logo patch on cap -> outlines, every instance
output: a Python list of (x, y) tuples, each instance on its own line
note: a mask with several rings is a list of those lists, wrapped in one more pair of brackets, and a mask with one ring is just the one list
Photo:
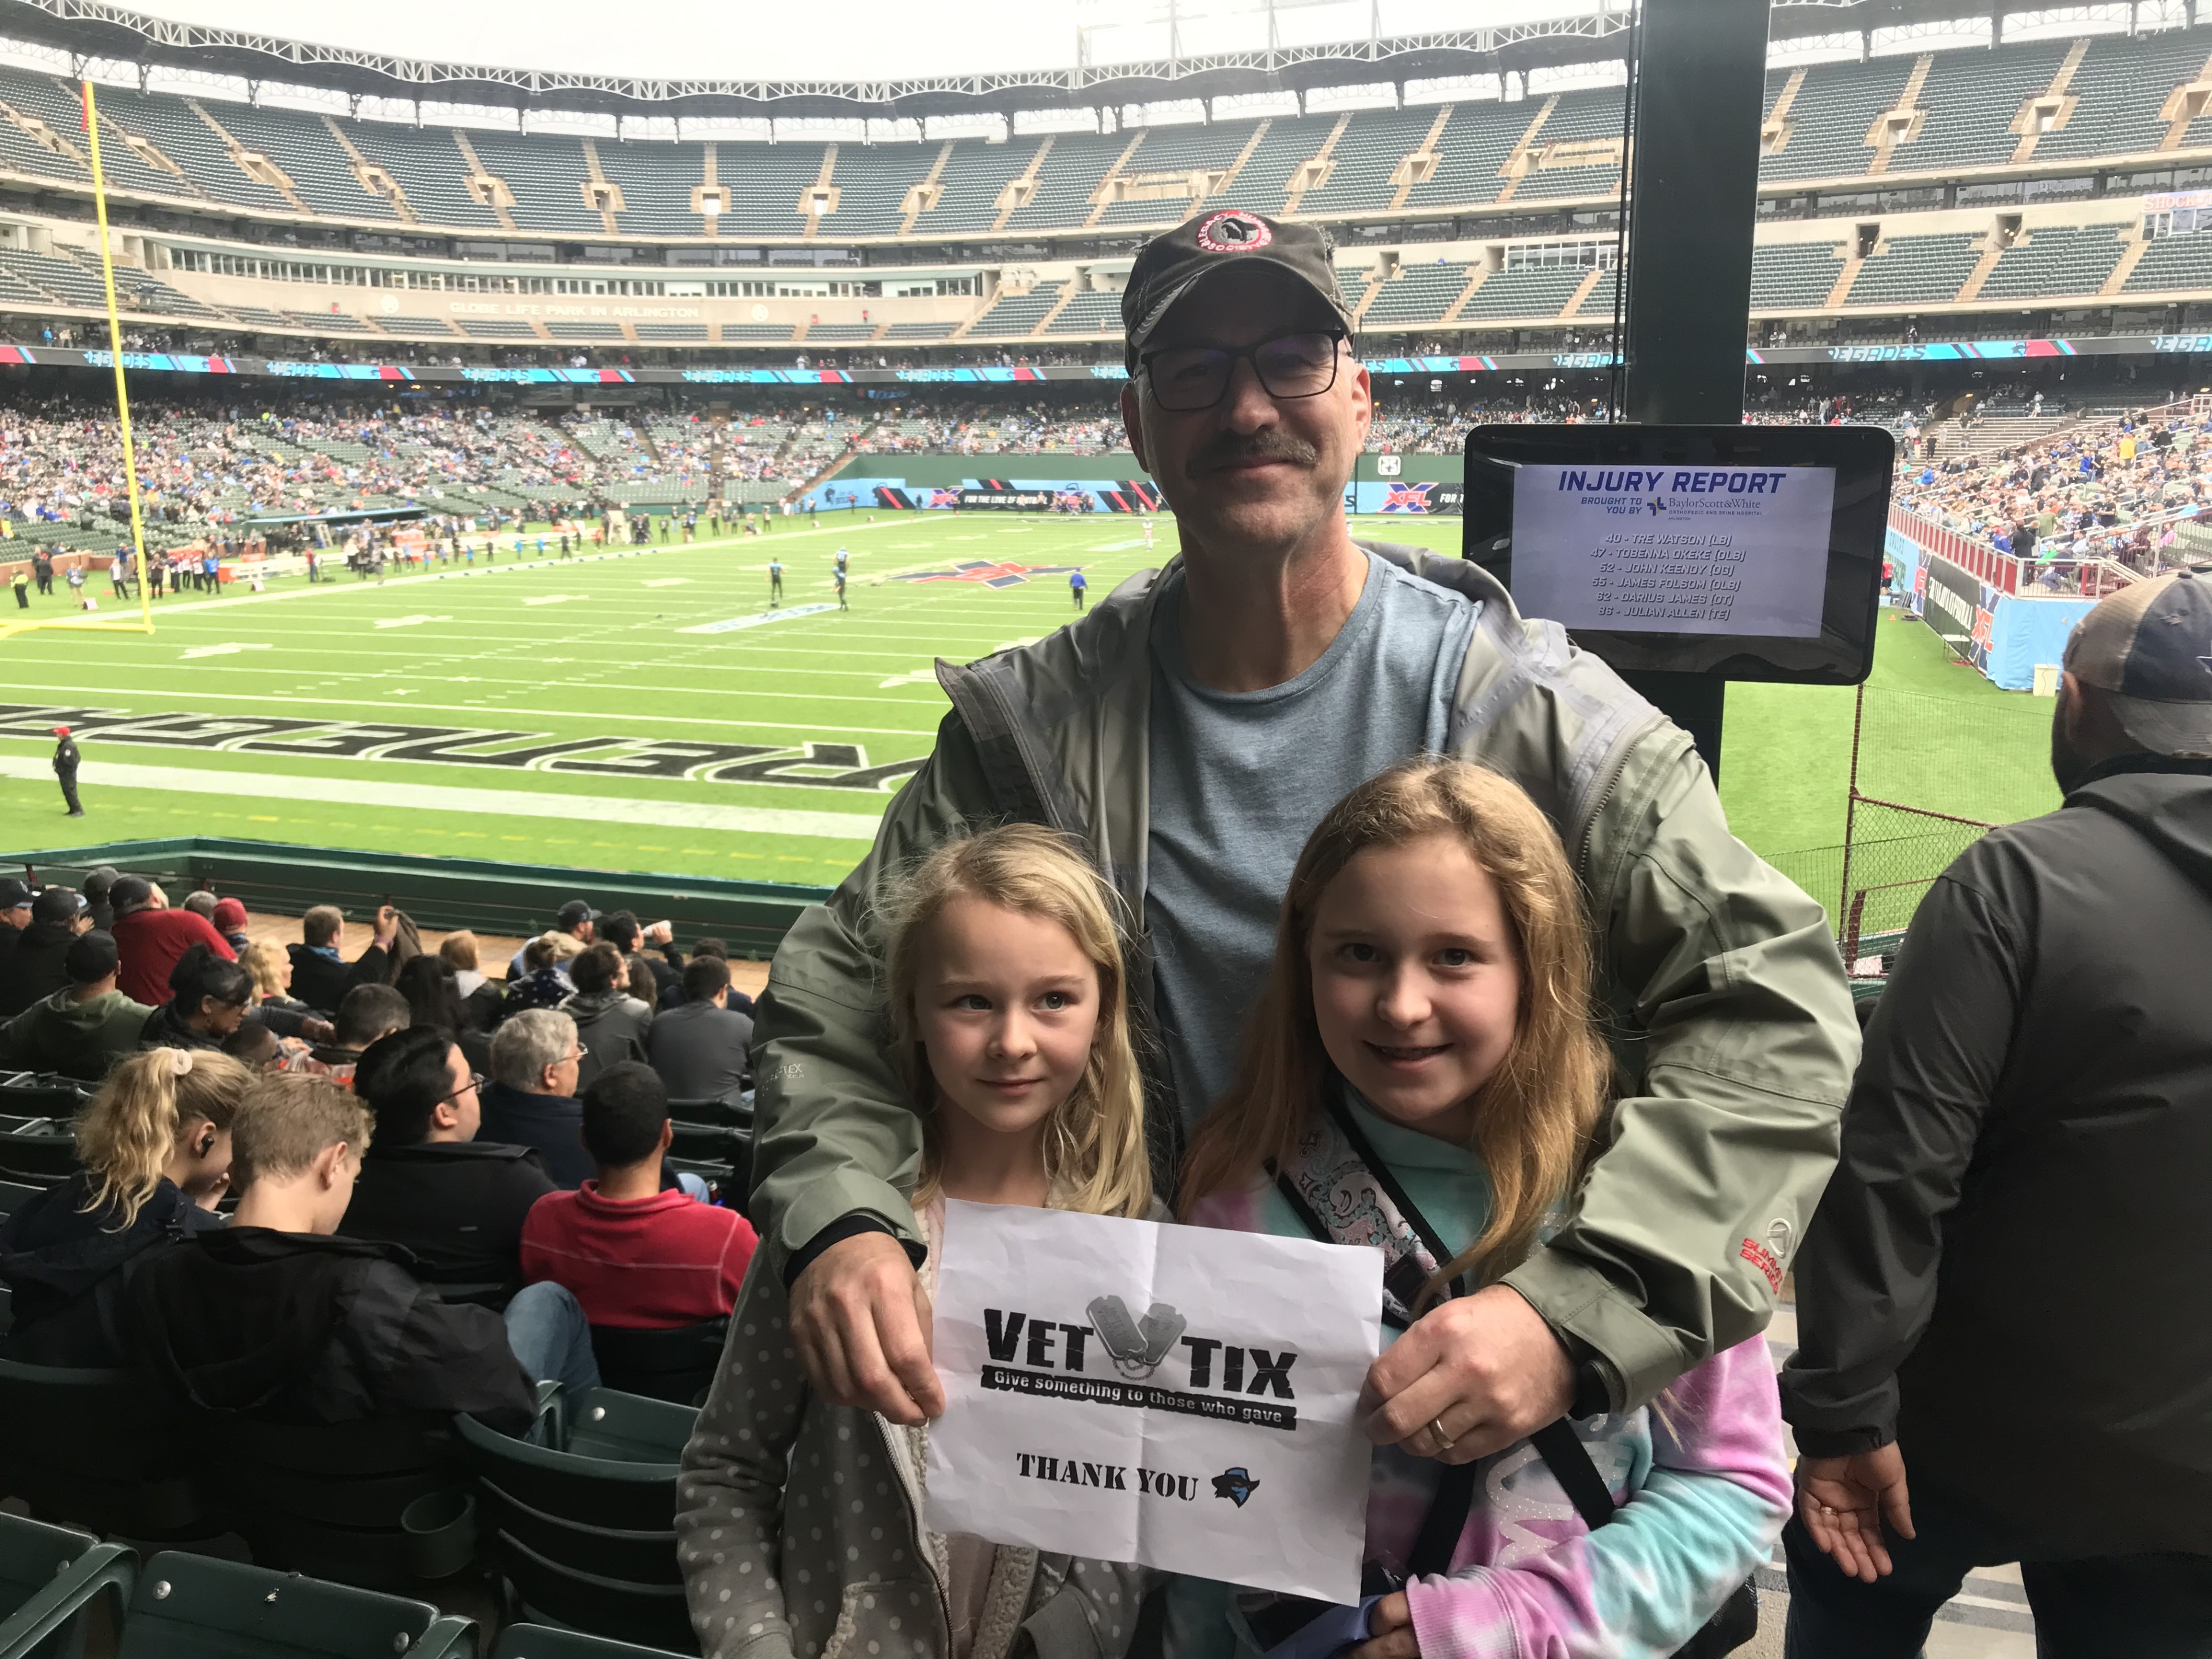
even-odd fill
[(1195, 238), (1198, 247), (1209, 252), (1227, 253), (1254, 252), (1268, 246), (1274, 239), (1271, 228), (1254, 214), (1232, 209), (1212, 215), (1199, 226)]

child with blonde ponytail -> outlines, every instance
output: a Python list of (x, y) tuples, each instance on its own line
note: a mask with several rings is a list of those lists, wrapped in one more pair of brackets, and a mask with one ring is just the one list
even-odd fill
[(1571, 1206), (1607, 1099), (1610, 1060), (1594, 1018), (1589, 922), (1574, 872), (1553, 824), (1516, 784), (1474, 764), (1429, 758), (1395, 766), (1353, 791), (1322, 818), (1301, 854), (1283, 902), (1272, 974), (1250, 1017), (1236, 1080), (1194, 1133), (1181, 1207), (1196, 1224), (1378, 1248), (1385, 1253), (1383, 1353), (1368, 1380), (1372, 1454), (1363, 1605), (1334, 1610), (1184, 1578), (1171, 1596), (1168, 1650), (1182, 1659), (1273, 1650), (1273, 1659), (1466, 1659), (1494, 1654), (1633, 1659), (1723, 1654), (1748, 1638), (1757, 1607), (1746, 1582), (1777, 1539), (1790, 1500), (1772, 1366), (1757, 1338), (1696, 1365), (1649, 1406), (1616, 1413), (1603, 1401), (1503, 1447), (1462, 1401), (1453, 1363), (1459, 1296), (1515, 1296), (1510, 1277)]
[[(906, 1659), (1118, 1659), (1133, 1634), (1144, 1570), (929, 1533), (921, 1522), (926, 1433), (815, 1395), (787, 1334), (785, 1285), (757, 1267), (745, 1279), (721, 1367), (684, 1459), (676, 1527), (693, 1621), (707, 1656), (890, 1654)], [(905, 1146), (917, 1229), (928, 1247), (921, 1287), (932, 1293), (945, 1199), (1142, 1218), (1154, 1212), (1114, 895), (1073, 844), (1048, 830), (1012, 824), (941, 847), (908, 876), (887, 910), (890, 1009), (916, 1116)], [(854, 1368), (882, 1361), (854, 1352), (837, 1362)]]
[(27, 1202), (0, 1224), (0, 1273), (13, 1291), (13, 1323), (3, 1351), (9, 1358), (53, 1365), (100, 1367), (119, 1364), (100, 1302), (119, 1290), (124, 1269), (144, 1252), (171, 1239), (222, 1224), (213, 1212), (228, 1182), (231, 1119), (253, 1073), (237, 1060), (216, 1050), (158, 1048), (131, 1055), (116, 1066), (74, 1124), (82, 1169), (65, 1183)]

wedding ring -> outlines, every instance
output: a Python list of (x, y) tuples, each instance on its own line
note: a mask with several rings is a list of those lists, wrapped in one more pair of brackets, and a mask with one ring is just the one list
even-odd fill
[(1431, 1419), (1430, 1428), (1437, 1441), (1439, 1452), (1448, 1452), (1455, 1443), (1453, 1437), (1447, 1435), (1443, 1428), (1440, 1417)]

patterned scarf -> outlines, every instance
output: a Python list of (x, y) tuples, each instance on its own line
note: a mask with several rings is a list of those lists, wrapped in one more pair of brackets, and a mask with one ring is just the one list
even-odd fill
[(1309, 1229), (1325, 1241), (1378, 1248), (1384, 1252), (1383, 1316), (1387, 1322), (1402, 1328), (1413, 1322), (1413, 1307), (1442, 1265), (1414, 1226), (1406, 1218), (1388, 1182), (1379, 1178), (1353, 1140), (1347, 1117), (1333, 1097), (1328, 1110), (1311, 1113), (1285, 1166), (1271, 1170), (1281, 1193)]

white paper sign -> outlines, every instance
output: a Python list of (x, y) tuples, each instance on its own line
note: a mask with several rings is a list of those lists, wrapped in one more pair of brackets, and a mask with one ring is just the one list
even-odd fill
[(933, 1344), (948, 1407), (928, 1433), (927, 1525), (933, 1529), (1115, 1562), (1131, 1562), (1343, 1603), (1358, 1600), (1371, 1449), (1360, 1429), (1357, 1395), (1378, 1349), (1382, 1254), (1370, 1249), (1042, 1210), (947, 1202)]

